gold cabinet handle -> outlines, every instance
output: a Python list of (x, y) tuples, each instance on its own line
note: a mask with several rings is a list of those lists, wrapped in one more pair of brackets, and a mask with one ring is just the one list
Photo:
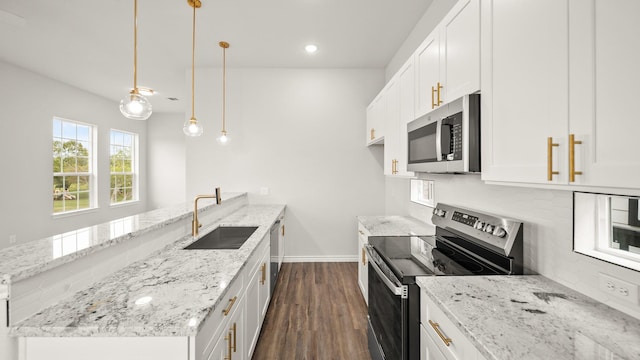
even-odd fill
[(437, 84), (437, 101), (436, 106), (440, 106), (442, 104), (441, 95), (441, 90), (443, 87), (439, 81)]
[(229, 299), (229, 304), (227, 308), (222, 310), (222, 313), (226, 316), (229, 314), (233, 306), (237, 299), (237, 296), (232, 297), (234, 298)]
[(370, 133), (370, 138), (372, 141), (375, 137), (375, 129), (373, 128), (371, 128)]
[(261, 285), (264, 285), (266, 280), (266, 263), (263, 263), (261, 267), (261, 282), (260, 280)]
[(228, 355), (224, 357), (224, 360), (232, 360), (232, 334), (230, 330), (225, 337), (224, 339), (227, 341), (228, 349)]
[(437, 90), (436, 90), (433, 85), (431, 88), (431, 105), (433, 110), (436, 106), (435, 102), (435, 98), (434, 94), (435, 94)]
[(364, 232), (362, 230), (358, 230), (358, 232), (362, 235), (364, 235)]
[(365, 250), (366, 249), (362, 248), (362, 262), (363, 266), (366, 265), (366, 259)]
[(582, 144), (582, 141), (576, 141), (575, 139), (575, 135), (570, 133), (569, 138), (569, 182), (575, 182), (575, 175), (580, 175), (584, 174), (580, 171), (575, 171), (575, 145), (578, 144)]
[(439, 328), (439, 324), (437, 323), (435, 323), (431, 320), (429, 320), (429, 323), (434, 330), (441, 339), (445, 344), (448, 348), (452, 342), (453, 341), (449, 338), (444, 336), (440, 330)]
[(233, 352), (237, 352), (237, 324), (234, 322), (232, 329), (233, 333), (233, 344), (232, 349), (233, 347)]
[(281, 228), (282, 236), (285, 236), (285, 225), (283, 224)]
[(553, 175), (557, 175), (560, 173), (557, 171), (553, 171), (553, 161), (552, 157), (553, 153), (553, 147), (557, 147), (560, 145), (557, 143), (553, 143), (553, 141), (552, 137), (548, 137), (547, 142), (547, 161), (548, 159), (547, 168), (547, 179), (548, 181), (552, 181), (552, 180)]

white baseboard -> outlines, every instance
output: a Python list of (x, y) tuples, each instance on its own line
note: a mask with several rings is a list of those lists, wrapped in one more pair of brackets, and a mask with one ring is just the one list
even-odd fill
[(358, 255), (328, 255), (326, 256), (285, 256), (282, 261), (286, 263), (307, 262), (358, 262), (359, 260)]

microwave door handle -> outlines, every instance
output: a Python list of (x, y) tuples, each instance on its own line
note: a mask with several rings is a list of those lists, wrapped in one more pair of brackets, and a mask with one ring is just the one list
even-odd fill
[(438, 119), (440, 120), (437, 120), (436, 129), (436, 151), (437, 161), (441, 161), (442, 159), (442, 150), (441, 137), (442, 119)]
[(373, 261), (373, 257), (371, 256), (371, 252), (374, 251), (371, 246), (368, 246), (365, 248), (369, 256), (369, 263), (376, 272), (382, 281), (394, 295), (399, 296), (403, 296), (403, 286), (401, 285), (399, 286), (393, 283), (383, 272), (375, 261)]

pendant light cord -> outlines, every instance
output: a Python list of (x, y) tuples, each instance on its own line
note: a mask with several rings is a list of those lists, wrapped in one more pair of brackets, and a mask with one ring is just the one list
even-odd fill
[(223, 94), (222, 115), (222, 131), (224, 135), (226, 132), (225, 120), (226, 116), (226, 47), (223, 47)]
[(134, 81), (133, 80), (134, 85), (133, 92), (137, 94), (137, 11), (138, 7), (137, 4), (137, 0), (134, 0), (134, 69), (133, 73)]
[(193, 10), (193, 18), (192, 41), (192, 95), (192, 120), (196, 119), (195, 118), (195, 87), (195, 36), (196, 22), (195, 24), (196, 18), (196, 7), (194, 3)]

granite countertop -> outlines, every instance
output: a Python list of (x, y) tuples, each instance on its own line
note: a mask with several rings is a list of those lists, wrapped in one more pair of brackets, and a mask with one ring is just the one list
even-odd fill
[[(179, 205), (155, 210), (127, 217), (38, 240), (31, 241), (0, 250), (0, 285), (6, 285), (36, 275), (95, 252), (168, 225), (192, 216), (193, 210), (193, 201)], [(76, 234), (87, 240), (87, 246), (68, 253), (57, 253), (53, 244), (66, 236), (70, 236)], [(222, 193), (223, 202), (246, 197), (246, 193)], [(215, 201), (210, 199), (202, 199), (199, 205), (199, 211), (205, 211), (215, 206)]]
[[(182, 250), (195, 239), (188, 236), (140, 261), (132, 264), (63, 301), (41, 311), (31, 317), (12, 326), (10, 330), (10, 335), (23, 337), (36, 336), (68, 337), (79, 336), (195, 336), (205, 319), (224, 297), (229, 286), (239, 275), (245, 264), (264, 237), (269, 235), (270, 227), (284, 211), (285, 205), (247, 205), (201, 230), (200, 238), (218, 226), (260, 226), (239, 250)], [(143, 297), (151, 297), (151, 301), (144, 305), (135, 305), (136, 300)]]
[(474, 276), (418, 277), (418, 284), (481, 353), (487, 360), (534, 359), (640, 359), (640, 320), (614, 309), (540, 275), (519, 276)]
[(435, 234), (435, 227), (432, 225), (409, 216), (358, 216), (357, 219), (359, 223), (361, 223), (370, 234), (370, 236), (414, 236), (431, 235)]

